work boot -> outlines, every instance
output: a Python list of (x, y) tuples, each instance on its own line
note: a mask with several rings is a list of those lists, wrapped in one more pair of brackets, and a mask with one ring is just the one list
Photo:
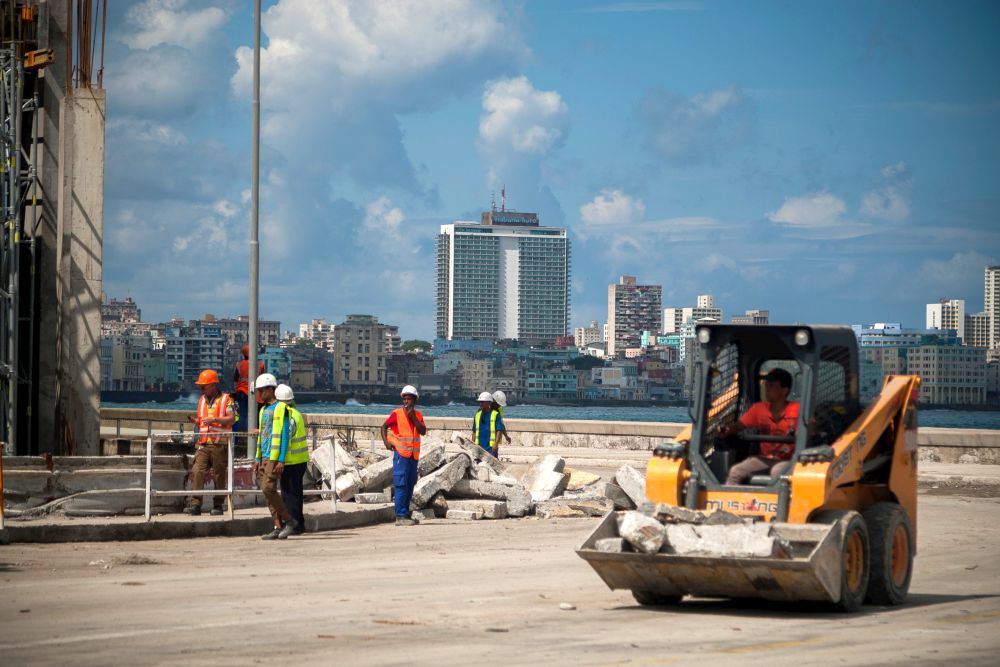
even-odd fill
[(200, 505), (188, 505), (183, 511), (187, 514), (193, 516), (199, 516), (201, 513), (201, 509)]
[(412, 526), (416, 524), (416, 523), (413, 519), (405, 517), (397, 517), (395, 523), (396, 526)]
[(273, 540), (278, 538), (280, 533), (282, 529), (274, 528), (272, 531), (266, 534), (261, 537), (262, 540)]
[(223, 508), (219, 507), (214, 507), (211, 511), (211, 515), (216, 516), (220, 516), (224, 514), (224, 512)]
[(298, 527), (298, 522), (293, 518), (289, 518), (277, 536), (278, 539), (287, 539)]

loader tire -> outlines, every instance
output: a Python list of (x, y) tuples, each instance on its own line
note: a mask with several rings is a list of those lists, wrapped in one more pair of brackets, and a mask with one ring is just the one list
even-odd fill
[(864, 604), (869, 586), (871, 558), (869, 535), (864, 518), (858, 512), (843, 510), (834, 510), (821, 513), (812, 519), (812, 523), (839, 524), (843, 538), (841, 542), (841, 588), (840, 599), (834, 602), (834, 607), (839, 611), (850, 613), (858, 611)]
[(640, 605), (647, 606), (672, 606), (680, 603), (682, 596), (663, 595), (649, 591), (639, 590), (633, 590), (632, 594), (634, 598)]
[(913, 531), (909, 518), (905, 510), (898, 503), (877, 503), (863, 513), (869, 532), (871, 551), (871, 573), (866, 602), (877, 605), (897, 605), (902, 603), (907, 596), (911, 578), (914, 553)]

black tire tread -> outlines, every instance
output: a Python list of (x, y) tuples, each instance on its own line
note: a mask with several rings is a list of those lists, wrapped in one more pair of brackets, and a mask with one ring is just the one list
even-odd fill
[[(869, 528), (870, 556), (871, 564), (869, 586), (866, 601), (871, 604), (880, 605), (899, 605), (906, 599), (912, 575), (914, 551), (912, 527), (906, 512), (901, 506), (895, 503), (884, 502), (875, 504), (862, 513)], [(906, 529), (909, 542), (909, 559), (906, 580), (902, 587), (896, 588), (891, 579), (891, 557), (892, 539), (897, 522), (902, 522)]]

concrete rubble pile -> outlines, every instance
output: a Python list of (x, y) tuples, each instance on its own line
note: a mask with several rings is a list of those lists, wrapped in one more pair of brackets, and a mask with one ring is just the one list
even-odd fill
[[(433, 437), (423, 438), (418, 469), (419, 476), (411, 502), (412, 518), (419, 522), (440, 518), (472, 520), (522, 517), (534, 514), (542, 518), (603, 516), (612, 511), (632, 509), (643, 501), (644, 491), (641, 474), (629, 466), (623, 466), (614, 481), (606, 482), (598, 475), (565, 467), (565, 460), (555, 455), (540, 456), (521, 477), (514, 477), (503, 463), (480, 447), (456, 435), (450, 444)], [(391, 455), (384, 451), (350, 452), (328, 437), (314, 452), (309, 469), (310, 478), (323, 488), (333, 488), (339, 501), (353, 501), (359, 504), (385, 504), (393, 501)], [(628, 485), (627, 489), (618, 483), (618, 477)], [(337, 483), (332, 484), (334, 467)]]
[(603, 538), (596, 543), (597, 550), (605, 552), (631, 551), (650, 554), (663, 553), (684, 556), (743, 558), (791, 558), (791, 544), (775, 533), (771, 524), (753, 521), (721, 510), (706, 512), (664, 505), (658, 505), (651, 509), (618, 512), (617, 524), (620, 537)]

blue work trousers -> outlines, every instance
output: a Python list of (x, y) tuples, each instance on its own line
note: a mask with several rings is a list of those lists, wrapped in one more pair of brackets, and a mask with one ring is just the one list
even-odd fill
[(409, 517), (410, 513), (409, 508), (414, 488), (418, 478), (418, 462), (416, 458), (407, 458), (394, 451), (393, 456), (393, 478), (395, 502), (395, 517)]

